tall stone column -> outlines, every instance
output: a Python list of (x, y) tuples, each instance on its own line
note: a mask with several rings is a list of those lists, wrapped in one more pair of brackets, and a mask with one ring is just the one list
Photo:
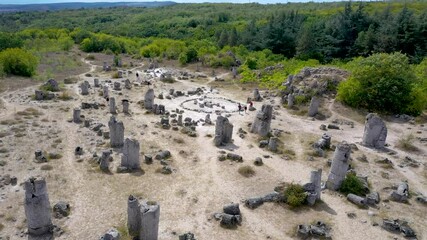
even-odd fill
[(231, 142), (232, 141), (232, 137), (233, 125), (229, 122), (228, 118), (222, 116), (218, 116), (216, 120), (215, 135), (214, 142), (217, 147)]
[(149, 89), (145, 95), (144, 101), (144, 105), (145, 109), (150, 110), (152, 109), (154, 101), (154, 91), (153, 89)]
[(250, 130), (250, 132), (259, 134), (261, 136), (267, 136), (270, 130), (270, 128), (272, 117), (273, 109), (272, 105), (268, 104), (263, 104), (261, 110), (257, 112), (256, 116)]
[(128, 114), (129, 114), (129, 100), (126, 99), (122, 100), (123, 112), (123, 113)]
[(115, 99), (114, 97), (110, 97), (109, 100), (109, 112), (112, 114), (116, 114), (116, 104)]
[(103, 88), (103, 96), (104, 98), (108, 98), (109, 96), (109, 89), (107, 85), (104, 85)]
[(320, 100), (316, 97), (313, 96), (311, 100), (308, 112), (308, 115), (309, 117), (313, 117), (318, 113), (318, 109), (320, 104)]
[(350, 145), (345, 142), (339, 143), (335, 150), (330, 171), (326, 185), (327, 188), (333, 190), (338, 190), (346, 176), (348, 169), (349, 165), (349, 161), (351, 150), (351, 149)]
[(385, 144), (387, 135), (387, 129), (385, 124), (381, 118), (377, 115), (372, 113), (369, 113), (366, 117), (364, 133), (363, 137), (362, 144), (368, 147), (379, 148), (383, 148)]
[(121, 162), (121, 167), (124, 167), (129, 170), (140, 169), (140, 155), (139, 150), (140, 152), (140, 146), (139, 142), (135, 139), (132, 139), (126, 138), (123, 149), (123, 154)]
[(89, 93), (89, 83), (86, 81), (85, 81), (80, 85), (81, 89), (81, 94), (84, 95), (88, 95)]
[(316, 194), (316, 199), (319, 200), (320, 200), (321, 194), (321, 181), (322, 169), (318, 169), (317, 171), (311, 171), (310, 177), (310, 181), (314, 186), (314, 190), (317, 195)]
[(75, 108), (73, 111), (73, 122), (76, 123), (81, 123), (81, 109), (79, 108)]
[(147, 240), (157, 240), (158, 238), (159, 219), (160, 215), (160, 206), (157, 204), (153, 205), (149, 205), (145, 203), (141, 203), (141, 223), (140, 236), (139, 234), (140, 239)]
[(128, 215), (128, 221), (127, 225), (129, 234), (132, 236), (136, 236), (140, 233), (141, 223), (141, 215), (140, 204), (137, 198), (136, 198), (132, 195), (130, 195), (128, 199), (128, 211), (127, 209)]
[(51, 208), (48, 196), (47, 188), (45, 179), (40, 177), (32, 177), (25, 181), (25, 203), (24, 201), (26, 220), (28, 228), (28, 233), (31, 235), (37, 235), (37, 236), (46, 234), (51, 233), (52, 227), (53, 227), (51, 219)]
[(110, 137), (110, 144), (112, 148), (118, 148), (123, 146), (124, 144), (124, 125), (122, 121), (117, 121), (115, 117), (113, 116), (112, 115), (108, 124), (109, 125)]

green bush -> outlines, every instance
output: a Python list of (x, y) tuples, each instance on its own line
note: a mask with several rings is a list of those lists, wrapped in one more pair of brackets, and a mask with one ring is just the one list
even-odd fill
[(284, 194), (286, 201), (291, 207), (296, 207), (300, 206), (304, 204), (307, 196), (306, 193), (301, 185), (292, 183), (285, 189)]
[(7, 49), (1, 52), (0, 53), (0, 64), (2, 66), (4, 73), (22, 76), (26, 76), (30, 77), (34, 75), (38, 64), (38, 60), (34, 55), (27, 51), (22, 49), (16, 48), (10, 48), (12, 49)]
[(347, 175), (343, 182), (342, 183), (340, 188), (339, 191), (345, 194), (349, 194), (350, 193), (355, 194), (361, 196), (363, 196), (367, 193), (362, 181), (354, 174), (347, 174)]
[(401, 53), (388, 54), (382, 53), (372, 55), (366, 58), (359, 58), (354, 61), (355, 67), (350, 78), (339, 85), (337, 98), (349, 106), (357, 108), (364, 108), (373, 111), (387, 113), (404, 113), (416, 115), (420, 114), (423, 109), (422, 103), (417, 105), (422, 99), (418, 99), (423, 96), (414, 88), (417, 82), (416, 77), (412, 70), (407, 56)]

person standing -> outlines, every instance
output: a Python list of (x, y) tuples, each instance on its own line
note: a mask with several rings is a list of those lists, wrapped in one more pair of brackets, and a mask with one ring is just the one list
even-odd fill
[(239, 116), (242, 109), (242, 107), (240, 103), (238, 104), (238, 108)]

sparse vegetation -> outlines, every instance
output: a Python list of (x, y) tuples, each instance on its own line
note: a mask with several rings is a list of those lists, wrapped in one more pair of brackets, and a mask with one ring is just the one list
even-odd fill
[(306, 194), (302, 186), (298, 184), (291, 183), (290, 185), (285, 188), (284, 192), (284, 196), (286, 200), (286, 203), (292, 207), (298, 207), (304, 204), (306, 200)]
[(240, 174), (243, 176), (248, 178), (254, 176), (255, 174), (255, 170), (250, 166), (241, 166), (243, 167), (239, 167), (238, 172)]
[(62, 91), (60, 95), (59, 93), (58, 99), (65, 101), (71, 100), (72, 98), (69, 92), (65, 90), (66, 91)]
[(398, 141), (397, 147), (405, 151), (407, 151), (414, 152), (419, 150), (414, 144), (415, 136), (411, 134), (404, 136), (402, 136)]
[(355, 194), (360, 196), (364, 196), (367, 192), (366, 193), (365, 188), (361, 180), (354, 174), (347, 174), (347, 175), (343, 182), (342, 183), (340, 188), (339, 191), (345, 194), (349, 194), (350, 193)]
[(50, 164), (47, 164), (43, 165), (39, 168), (44, 171), (49, 171), (53, 169), (53, 166), (49, 165)]

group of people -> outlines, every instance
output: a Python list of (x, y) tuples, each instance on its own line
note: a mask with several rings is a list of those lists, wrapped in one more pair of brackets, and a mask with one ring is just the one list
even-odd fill
[(239, 115), (241, 111), (245, 111), (243, 112), (246, 113), (248, 109), (248, 105), (249, 105), (249, 109), (253, 107), (253, 103), (250, 99), (248, 102), (248, 103), (243, 106), (239, 103), (238, 105), (238, 109)]

